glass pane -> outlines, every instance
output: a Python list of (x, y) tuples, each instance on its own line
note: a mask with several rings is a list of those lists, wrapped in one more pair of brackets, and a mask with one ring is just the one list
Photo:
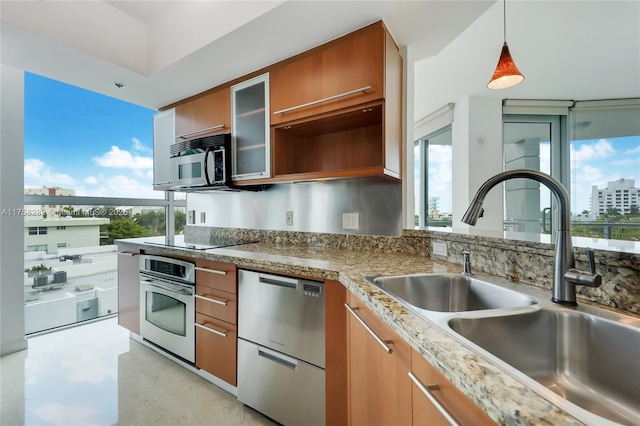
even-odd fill
[(573, 113), (571, 123), (571, 199), (573, 209), (572, 236), (640, 241), (640, 108), (631, 108), (612, 109)]
[[(505, 182), (505, 230), (517, 232), (538, 233), (551, 233), (551, 194), (548, 188), (530, 179), (512, 179)], [(509, 122), (504, 124), (504, 170), (519, 169), (530, 169), (551, 174), (551, 146), (552, 124), (548, 122)]]
[(418, 141), (414, 148), (414, 181), (415, 213), (415, 226), (451, 227), (452, 203), (452, 138), (451, 127), (449, 126)]
[(146, 291), (146, 312), (145, 316), (147, 321), (168, 332), (182, 336), (186, 336), (186, 326), (185, 322), (186, 314), (186, 306), (183, 302), (165, 295), (149, 291)]
[(236, 152), (236, 174), (244, 174), (265, 172), (265, 157), (266, 153), (265, 136), (265, 83), (261, 82), (249, 87), (235, 91), (235, 121), (234, 128)]

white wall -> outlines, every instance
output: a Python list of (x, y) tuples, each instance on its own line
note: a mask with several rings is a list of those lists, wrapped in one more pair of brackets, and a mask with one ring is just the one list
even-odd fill
[[(24, 103), (24, 82), (23, 71), (2, 64), (0, 76), (0, 210), (23, 209), (24, 173), (23, 169), (24, 157), (23, 139)], [(24, 332), (25, 328), (23, 278), (23, 216), (15, 216), (3, 214), (0, 219), (0, 355), (20, 350), (28, 347)]]

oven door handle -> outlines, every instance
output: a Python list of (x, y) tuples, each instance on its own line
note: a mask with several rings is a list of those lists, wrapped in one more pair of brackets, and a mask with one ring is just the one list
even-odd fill
[(148, 279), (147, 279), (143, 281), (146, 284), (152, 286), (181, 295), (186, 295), (190, 296), (193, 295), (191, 291), (181, 288), (177, 289), (168, 285), (164, 285), (159, 283), (156, 281)]

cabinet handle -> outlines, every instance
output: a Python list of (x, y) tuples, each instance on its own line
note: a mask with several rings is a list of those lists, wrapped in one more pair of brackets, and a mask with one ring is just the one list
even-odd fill
[(164, 182), (157, 182), (153, 183), (153, 186), (157, 186), (162, 185), (171, 184), (171, 181), (168, 181)]
[(364, 92), (371, 89), (373, 87), (369, 85), (364, 87), (353, 90), (335, 95), (303, 104), (277, 111), (272, 114), (276, 115), (281, 114), (303, 108), (315, 105), (326, 102), (332, 100), (348, 96), (360, 92)]
[(352, 308), (349, 304), (345, 303), (346, 308), (358, 321), (374, 338), (383, 348), (388, 354), (392, 354), (392, 350), (387, 344), (392, 344), (392, 341), (386, 341), (381, 339), (364, 321), (364, 320), (354, 311), (360, 309), (356, 307)]
[(412, 372), (408, 372), (408, 375), (411, 380), (425, 396), (434, 406), (438, 411), (446, 420), (450, 425), (455, 426), (460, 426), (456, 421), (446, 409), (435, 397), (432, 393), (432, 391), (439, 390), (439, 386), (436, 384), (424, 386), (421, 382)]
[(228, 300), (218, 299), (208, 295), (205, 297), (204, 295), (200, 295), (196, 294), (195, 297), (199, 299), (225, 306), (228, 304)]
[[(222, 337), (227, 337), (228, 330), (223, 331), (219, 331), (213, 328), (212, 328), (210, 324), (209, 324), (205, 322), (203, 324), (195, 323), (195, 326), (202, 329), (213, 333)], [(207, 324), (209, 325), (205, 325), (205, 324)]]
[(238, 174), (232, 175), (232, 178), (242, 178), (252, 176), (261, 176), (265, 173), (263, 172), (253, 172), (255, 173)]
[(195, 267), (196, 272), (197, 271), (211, 273), (221, 275), (227, 275), (227, 271), (222, 271), (206, 268), (199, 267)]
[(176, 136), (176, 138), (184, 139), (190, 136), (214, 130), (225, 128), (225, 124), (221, 124), (219, 125), (218, 125), (203, 129), (191, 132)]

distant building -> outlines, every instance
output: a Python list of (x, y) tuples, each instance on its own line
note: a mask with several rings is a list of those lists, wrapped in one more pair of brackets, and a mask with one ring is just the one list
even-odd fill
[(631, 206), (636, 206), (640, 208), (640, 189), (636, 188), (634, 179), (620, 179), (612, 182), (608, 182), (607, 189), (599, 189), (596, 185), (592, 186), (591, 209), (591, 213), (595, 215), (601, 215), (606, 213), (610, 209), (615, 208), (622, 214), (629, 214)]
[[(67, 189), (59, 187), (48, 187), (44, 186), (40, 188), (24, 188), (24, 195), (35, 195), (58, 196), (75, 196), (75, 190), (71, 189)], [(51, 204), (53, 205), (42, 206), (44, 216), (42, 217), (53, 218), (67, 215), (63, 211), (63, 206), (59, 205)]]
[(37, 219), (26, 217), (24, 223), (24, 252), (37, 251), (45, 251), (49, 254), (55, 254), (59, 248), (100, 246), (100, 225), (108, 224), (111, 221), (107, 218), (37, 218)]

